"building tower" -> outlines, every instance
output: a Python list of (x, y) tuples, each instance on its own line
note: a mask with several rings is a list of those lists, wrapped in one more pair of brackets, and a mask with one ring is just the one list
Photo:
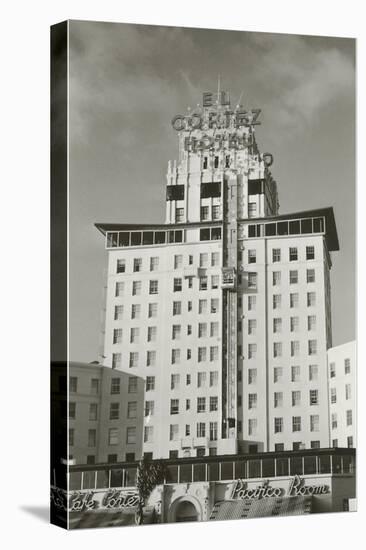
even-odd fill
[(228, 94), (222, 91), (217, 94), (204, 93), (202, 106), (187, 114), (174, 116), (172, 125), (178, 136), (179, 160), (168, 164), (165, 224), (95, 224), (105, 236), (109, 257), (104, 350), (105, 364), (146, 379), (144, 451), (154, 458), (278, 450), (306, 447), (327, 446), (329, 441), (329, 416), (327, 400), (327, 350), (331, 343), (329, 270), (331, 266), (330, 251), (339, 249), (332, 208), (279, 216), (277, 186), (269, 170), (273, 160), (272, 154), (259, 152), (255, 136), (260, 110), (245, 111), (241, 105), (232, 108)]

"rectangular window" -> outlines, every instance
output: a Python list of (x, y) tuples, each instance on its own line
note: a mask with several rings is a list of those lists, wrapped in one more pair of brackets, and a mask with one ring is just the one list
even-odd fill
[(279, 286), (281, 283), (281, 272), (279, 271), (274, 271), (272, 274), (272, 282), (273, 286)]
[(289, 275), (289, 283), (292, 284), (297, 284), (298, 282), (298, 271), (296, 270), (290, 270)]
[(273, 321), (273, 332), (276, 333), (280, 333), (282, 330), (282, 319), (280, 318), (274, 318)]
[(129, 362), (129, 366), (130, 368), (139, 366), (138, 365), (138, 360), (139, 356), (138, 352), (130, 352)]
[(181, 302), (179, 301), (174, 301), (173, 304), (173, 316), (182, 314), (181, 313)]
[(248, 409), (258, 408), (257, 407), (257, 394), (255, 393), (251, 393), (249, 394), (248, 395)]
[(282, 355), (282, 342), (274, 342), (273, 345), (273, 356), (276, 357), (281, 357)]
[(351, 371), (351, 363), (349, 358), (347, 358), (344, 360), (344, 364), (345, 374), (349, 374)]
[(209, 206), (202, 206), (201, 209), (201, 221), (205, 221), (209, 219)]
[(291, 356), (298, 356), (300, 352), (300, 342), (298, 341), (291, 341), (290, 345), (291, 347)]
[(283, 405), (283, 392), (275, 392), (274, 395), (274, 406), (275, 408), (282, 407)]
[(283, 368), (281, 367), (275, 367), (274, 370), (274, 383), (280, 382), (282, 381), (283, 373)]
[(147, 332), (147, 341), (150, 342), (156, 341), (157, 337), (157, 327), (155, 326), (149, 326)]
[(290, 331), (293, 332), (297, 332), (299, 329), (299, 317), (290, 317)]
[(257, 419), (255, 418), (253, 419), (249, 419), (248, 422), (248, 435), (254, 436), (257, 432)]
[(150, 280), (149, 283), (149, 294), (151, 295), (158, 294), (158, 280)]
[(311, 381), (318, 380), (318, 365), (309, 365), (309, 380)]
[(208, 265), (208, 253), (200, 253), (199, 258), (199, 266), (202, 267), (207, 267)]
[(248, 288), (251, 289), (256, 289), (257, 287), (257, 273), (249, 272), (248, 275)]
[(311, 331), (316, 330), (316, 316), (314, 315), (310, 315), (312, 316), (308, 316), (308, 331)]
[(114, 320), (121, 320), (123, 317), (123, 305), (116, 305), (114, 308)]
[(249, 202), (248, 205), (248, 217), (251, 218), (255, 218), (257, 214), (257, 206), (255, 202)]
[(130, 330), (130, 343), (137, 343), (139, 340), (139, 328), (135, 327), (132, 327)]
[(94, 395), (98, 395), (99, 393), (99, 379), (92, 378), (91, 381), (91, 394)]
[(248, 334), (251, 335), (255, 334), (256, 333), (257, 323), (256, 319), (249, 319), (248, 322)]
[(279, 294), (275, 294), (277, 295), (273, 295), (273, 309), (279, 309), (281, 306), (281, 295)]
[(149, 350), (148, 352), (147, 350), (147, 355), (146, 366), (155, 366), (156, 362), (156, 351), (154, 350)]
[(148, 316), (149, 318), (153, 318), (157, 316), (158, 303), (149, 303), (148, 306)]
[(352, 425), (352, 410), (347, 410), (346, 413), (346, 425), (348, 426)]
[(310, 431), (315, 432), (319, 431), (319, 415), (311, 415), (310, 418)]
[(113, 330), (113, 344), (118, 344), (122, 342), (122, 329), (118, 328)]
[(278, 248), (272, 250), (272, 261), (275, 262), (280, 262), (281, 260), (281, 250)]
[(350, 384), (346, 384), (345, 387), (345, 396), (346, 400), (347, 400), (351, 399), (351, 386)]
[(299, 382), (300, 380), (300, 366), (292, 366), (291, 369), (291, 381), (294, 382)]
[(138, 381), (137, 377), (133, 376), (130, 376), (128, 380), (128, 393), (136, 393), (137, 391), (137, 381)]
[(172, 349), (172, 355), (171, 360), (172, 364), (176, 364), (180, 363), (180, 349)]
[(119, 403), (117, 402), (113, 403), (110, 403), (110, 412), (109, 419), (111, 420), (115, 420), (119, 419)]
[(96, 430), (94, 429), (89, 429), (88, 432), (88, 446), (91, 447), (95, 447), (96, 445)]
[(183, 262), (183, 255), (181, 254), (177, 255), (174, 255), (174, 269), (177, 269), (182, 268)]
[(204, 397), (198, 397), (197, 400), (197, 413), (201, 413), (206, 411), (206, 398)]
[(211, 300), (211, 313), (217, 313), (219, 310), (219, 300), (218, 298), (214, 298), (212, 299)]
[(292, 418), (292, 430), (293, 432), (297, 432), (301, 431), (301, 416), (295, 416), (293, 417)]
[(209, 406), (210, 408), (210, 412), (213, 412), (218, 410), (218, 397), (216, 396), (210, 396)]
[(210, 325), (210, 337), (215, 337), (219, 336), (219, 323), (217, 322), (211, 322)]
[(116, 428), (110, 428), (108, 434), (108, 444), (111, 445), (117, 445), (119, 442), (118, 433), (118, 429)]
[(207, 290), (207, 276), (200, 276), (199, 279), (199, 290)]
[(191, 354), (192, 356), (191, 351), (191, 350), (189, 347), (187, 350), (186, 356), (187, 360), (190, 360), (191, 358)]
[(337, 400), (336, 387), (335, 389), (334, 387), (330, 389), (331, 397), (331, 403), (334, 404), (338, 401)]
[(312, 307), (316, 305), (316, 296), (315, 292), (308, 292), (307, 295), (307, 305), (308, 307)]
[(184, 221), (184, 208), (176, 208), (176, 222), (180, 222)]
[(311, 406), (313, 405), (317, 405), (319, 404), (318, 397), (318, 390), (314, 389), (313, 389), (309, 391), (309, 401)]
[(297, 261), (298, 259), (298, 251), (296, 247), (290, 247), (289, 252), (289, 261)]
[(173, 441), (178, 439), (179, 431), (179, 425), (177, 424), (173, 424), (175, 425), (170, 425), (170, 435), (169, 437), (170, 441)]
[(209, 380), (210, 387), (216, 387), (218, 384), (218, 371), (210, 371), (210, 382)]
[(172, 339), (175, 340), (180, 339), (181, 335), (181, 325), (173, 325), (172, 328)]
[(307, 269), (306, 271), (307, 283), (314, 283), (315, 281), (315, 269)]
[(159, 257), (151, 257), (150, 260), (150, 271), (157, 271), (159, 266)]
[(315, 258), (315, 250), (314, 246), (307, 246), (306, 249), (306, 260), (314, 260)]
[(139, 295), (141, 294), (142, 282), (140, 281), (133, 281), (132, 286), (132, 295)]
[(140, 318), (141, 310), (141, 305), (139, 304), (132, 304), (131, 309), (131, 319), (136, 319)]
[(179, 414), (179, 400), (177, 399), (171, 399), (170, 402), (170, 413), (171, 415), (175, 414)]
[(206, 373), (204, 372), (198, 372), (197, 375), (197, 387), (204, 387), (206, 384)]
[(142, 258), (135, 258), (133, 262), (133, 271), (136, 272), (140, 272), (142, 268)]
[(136, 427), (134, 427), (130, 426), (132, 427), (127, 427), (126, 434), (126, 443), (129, 444), (135, 444), (136, 442)]
[(212, 275), (211, 278), (211, 288), (214, 289), (218, 289), (219, 287), (219, 275)]
[(173, 287), (173, 291), (175, 292), (182, 291), (182, 278), (174, 278)]
[(197, 437), (205, 437), (206, 435), (206, 427), (205, 423), (201, 422), (197, 423)]
[(257, 349), (257, 344), (255, 343), (249, 343), (248, 346), (248, 359), (253, 359), (256, 357)]
[(334, 378), (336, 375), (336, 366), (334, 362), (333, 362), (331, 363), (330, 364), (330, 378)]
[(252, 250), (248, 250), (248, 262), (249, 264), (256, 263), (256, 250), (254, 249), (250, 249)]
[(211, 255), (211, 267), (219, 266), (220, 261), (220, 257), (219, 252), (212, 252)]
[(145, 404), (145, 409), (144, 413), (145, 417), (150, 417), (154, 415), (154, 401), (146, 401)]
[[(138, 402), (134, 401), (132, 402), (128, 402), (127, 411), (127, 418), (132, 419), (137, 417), (137, 403)], [(112, 403), (111, 406), (111, 412), (110, 419), (119, 419), (119, 403)], [(114, 409), (112, 413), (112, 407)], [(115, 415), (112, 418), (112, 414)]]
[(115, 394), (120, 394), (120, 378), (111, 378), (111, 388), (110, 392), (112, 395)]
[(76, 415), (76, 403), (74, 402), (69, 402), (69, 419), (75, 419)]
[(293, 407), (302, 405), (301, 404), (301, 392), (299, 391), (292, 391), (292, 405)]
[(331, 418), (331, 423), (332, 429), (336, 429), (338, 424), (337, 421), (337, 413), (332, 413)]
[(124, 282), (116, 282), (115, 291), (115, 296), (118, 297), (122, 296), (124, 292)]
[(77, 391), (77, 381), (78, 381), (77, 377), (72, 377), (72, 375), (69, 379), (69, 391), (73, 393), (76, 393)]
[(308, 343), (308, 355), (316, 355), (317, 353), (317, 340), (309, 340)]
[(151, 391), (155, 390), (155, 376), (147, 376), (146, 379), (146, 391)]
[(171, 389), (177, 389), (179, 388), (180, 380), (180, 375), (178, 374), (172, 374), (171, 377)]
[(210, 360), (211, 362), (216, 361), (218, 360), (219, 352), (219, 347), (217, 346), (211, 346), (210, 349)]
[(124, 273), (126, 269), (126, 263), (124, 259), (118, 259), (117, 262), (117, 267), (116, 272), (119, 273)]
[(112, 356), (112, 368), (114, 369), (118, 369), (121, 367), (122, 357), (121, 353), (113, 353)]
[(256, 307), (257, 303), (257, 297), (255, 296), (248, 296), (248, 311), (254, 311)]
[(210, 422), (209, 425), (209, 437), (210, 441), (216, 441), (218, 437), (218, 426), (217, 422)]
[(89, 419), (90, 421), (94, 421), (98, 419), (98, 404), (96, 403), (90, 403), (89, 408)]
[(253, 368), (249, 369), (248, 370), (248, 384), (255, 384), (257, 379), (257, 369)]
[(290, 308), (297, 308), (299, 305), (299, 294), (297, 293), (291, 293), (290, 296)]
[(220, 211), (220, 207), (219, 205), (216, 205), (212, 206), (212, 218), (213, 220), (217, 220), (220, 219), (221, 215)]
[(279, 433), (283, 431), (283, 418), (281, 417), (275, 417), (274, 420), (274, 433)]
[(149, 443), (153, 441), (153, 426), (145, 426), (144, 429), (144, 441), (145, 443)]

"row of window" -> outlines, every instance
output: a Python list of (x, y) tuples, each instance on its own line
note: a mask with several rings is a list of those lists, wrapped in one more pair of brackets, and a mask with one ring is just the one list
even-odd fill
[[(137, 319), (141, 318), (142, 304), (131, 304), (131, 319)], [(158, 303), (148, 303), (148, 307), (147, 314), (148, 318), (152, 318), (157, 317), (158, 311)], [(121, 303), (114, 306), (114, 320), (122, 320), (124, 313), (124, 307)], [(208, 313), (208, 300), (204, 299), (200, 299), (198, 303), (198, 313), (203, 314)], [(182, 301), (174, 301), (172, 305), (172, 315), (174, 316), (182, 314)], [(219, 298), (212, 298), (210, 302), (210, 313), (217, 313), (219, 310)], [(192, 311), (192, 301), (187, 301), (187, 312)]]
[[(218, 410), (218, 396), (210, 396), (209, 401), (204, 397), (198, 397), (197, 400), (196, 413), (214, 412)], [(171, 415), (175, 414), (179, 414), (180, 410), (179, 403), (179, 399), (174, 398), (170, 400), (170, 413)], [(191, 409), (191, 400), (186, 398), (185, 407), (186, 411)]]
[[(197, 422), (196, 425), (196, 437), (206, 437), (208, 436), (211, 441), (217, 440), (218, 434), (218, 422), (211, 422), (207, 423), (203, 422)], [(180, 435), (179, 424), (171, 424), (169, 428), (169, 437), (170, 441), (175, 441), (182, 437), (188, 437), (192, 435), (191, 430), (191, 426), (187, 424), (185, 427), (184, 434)]]
[[(294, 261), (298, 261), (299, 256), (297, 247), (289, 247), (287, 254), (287, 258), (283, 258), (285, 252), (279, 248), (272, 248), (272, 263), (281, 262), (281, 256), (283, 262), (287, 259), (291, 262)], [(247, 263), (252, 264), (257, 262), (257, 253), (256, 249), (248, 249), (247, 254)], [(315, 246), (306, 246), (305, 255), (305, 260), (315, 260)], [(242, 256), (241, 250), (238, 255), (241, 260)]]
[[(332, 413), (331, 418), (331, 425), (332, 429), (337, 429), (338, 425), (338, 414), (336, 413)], [(346, 424), (347, 426), (351, 426), (353, 422), (353, 417), (352, 410), (346, 410)]]
[[(199, 267), (206, 267), (210, 266), (213, 267), (220, 265), (220, 252), (212, 252), (209, 257), (209, 253), (199, 253)], [(132, 272), (143, 272), (143, 258), (134, 258), (132, 264)], [(127, 270), (126, 265), (127, 263), (125, 259), (117, 259), (116, 270), (116, 274), (125, 273)], [(183, 267), (183, 254), (176, 254), (173, 258), (173, 269), (179, 269)], [(159, 267), (159, 257), (150, 257), (148, 261), (149, 263), (149, 271), (157, 271)], [(194, 255), (188, 255), (188, 265), (194, 265)]]
[[(283, 417), (275, 417), (273, 420), (273, 431), (275, 434), (283, 432), (285, 424)], [(253, 419), (248, 419), (248, 435), (252, 436), (257, 435), (258, 420), (255, 418), (251, 418)], [(315, 432), (319, 431), (319, 415), (310, 415), (309, 420), (309, 426), (311, 432)], [(292, 430), (293, 432), (297, 432), (302, 430), (302, 416), (293, 416), (291, 424)]]
[[(209, 361), (213, 362), (219, 360), (219, 346), (210, 346), (209, 348), (205, 347), (198, 347), (197, 352), (197, 358), (198, 362), (203, 362), (207, 361), (209, 357)], [(140, 352), (129, 352), (129, 368), (140, 366)], [(157, 352), (154, 350), (148, 350), (146, 353), (146, 366), (153, 366), (156, 364)], [(177, 348), (171, 350), (171, 364), (179, 364), (182, 358), (181, 349)], [(112, 353), (112, 368), (117, 369), (121, 368), (122, 362), (122, 353)], [(186, 359), (189, 360), (192, 358), (192, 349), (188, 348), (186, 351)], [(219, 333), (214, 332), (214, 336)], [(209, 356), (208, 354), (208, 348), (209, 350)]]
[[(110, 402), (109, 420), (120, 420), (120, 402)], [(127, 418), (131, 419), (137, 417), (137, 401), (127, 402)], [(89, 403), (89, 420), (92, 421), (98, 420), (99, 407), (97, 403)], [(76, 419), (76, 403), (71, 401), (69, 403), (69, 419)]]
[[(289, 328), (291, 332), (295, 332), (299, 331), (300, 323), (300, 318), (296, 316), (290, 318)], [(247, 329), (248, 335), (255, 335), (257, 328), (257, 319), (248, 319)], [(273, 322), (273, 333), (281, 333), (283, 326), (283, 318), (274, 318), (272, 322)], [(307, 330), (312, 331), (316, 329), (316, 315), (307, 316)], [(242, 324), (240, 320), (238, 323), (238, 331), (242, 331)]]
[(323, 233), (325, 229), (325, 221), (324, 217), (319, 217), (317, 218), (306, 218), (294, 220), (289, 220), (274, 222), (254, 224), (248, 226), (248, 237), (251, 238), (266, 237), (279, 236), (294, 235), (318, 233)]
[[(117, 445), (121, 442), (120, 438), (121, 432), (121, 428), (110, 428), (108, 431), (108, 446)], [(128, 444), (137, 444), (137, 429), (134, 425), (126, 428), (125, 442)], [(97, 444), (97, 429), (88, 429), (88, 447), (95, 447)], [(69, 446), (74, 446), (75, 438), (75, 429), (70, 427), (69, 432)]]
[[(352, 394), (351, 388), (351, 384), (346, 384), (344, 388), (344, 398), (347, 400), (351, 399), (351, 392)], [(333, 404), (337, 402), (337, 390), (335, 387), (331, 387), (330, 390), (331, 403)]]
[[(319, 405), (319, 394), (317, 389), (310, 389), (309, 392), (309, 406)], [(303, 403), (301, 403), (302, 392), (297, 390), (291, 392), (291, 403), (293, 407), (299, 406)], [(275, 392), (273, 395), (273, 404), (274, 408), (279, 408), (283, 406), (284, 400), (283, 396), (283, 392)], [(252, 409), (257, 408), (258, 401), (256, 393), (248, 393), (248, 409)], [(239, 407), (242, 404), (240, 399)]]
[[(132, 284), (131, 295), (137, 296), (142, 294), (142, 281), (133, 281)], [(159, 280), (149, 280), (149, 294), (154, 295), (159, 294)], [(209, 283), (209, 276), (201, 276), (198, 278), (199, 286), (199, 290), (207, 290)], [(125, 283), (117, 280), (115, 288), (115, 296), (120, 297), (124, 295)], [(183, 278), (174, 278), (173, 283), (173, 292), (179, 292), (183, 290)], [(213, 275), (210, 277), (211, 289), (219, 289), (219, 275)], [(193, 284), (194, 276), (189, 276), (185, 278), (187, 281), (187, 288), (193, 288)]]
[[(216, 387), (218, 384), (218, 378), (219, 374), (218, 371), (211, 371), (208, 373), (209, 379), (209, 387)], [(197, 387), (205, 387), (207, 382), (207, 372), (197, 372)], [(171, 374), (171, 390), (179, 389), (181, 377), (179, 373)], [(191, 385), (191, 374), (186, 374), (186, 386)]]
[[(197, 330), (197, 336), (200, 338), (209, 337), (217, 337), (219, 334), (219, 322), (212, 322), (210, 323), (198, 323)], [(130, 343), (135, 343), (139, 342), (140, 336), (140, 327), (132, 327), (130, 330), (130, 335), (129, 339)], [(149, 326), (147, 329), (147, 342), (152, 342), (157, 340), (157, 326)], [(176, 340), (180, 339), (182, 334), (182, 325), (172, 325), (171, 339)], [(118, 344), (122, 343), (123, 332), (122, 328), (115, 328), (113, 331), (113, 344)], [(192, 325), (187, 325), (187, 335), (192, 335)]]
[[(313, 381), (318, 380), (318, 374), (319, 372), (318, 365), (313, 364), (308, 366), (308, 380)], [(275, 367), (273, 370), (273, 382), (278, 383), (283, 382), (283, 367)], [(300, 366), (291, 366), (291, 382), (299, 382), (301, 379), (300, 375), (301, 371)], [(248, 368), (248, 384), (255, 384), (257, 381), (257, 368)], [(239, 370), (238, 375), (241, 374)]]
[[(297, 308), (299, 305), (299, 293), (289, 293), (289, 304), (290, 308)], [(306, 303), (307, 307), (312, 307), (316, 306), (316, 294), (313, 290), (312, 292), (307, 292), (306, 297)], [(273, 309), (280, 309), (282, 304), (282, 300), (283, 294), (274, 294), (272, 297), (272, 305)]]
[[(289, 284), (297, 284), (299, 281), (299, 275), (298, 270), (290, 270), (288, 274), (288, 278)], [(272, 286), (279, 286), (281, 283), (281, 271), (272, 271)], [(306, 269), (306, 283), (315, 283), (315, 269)]]
[[(344, 374), (350, 374), (351, 370), (351, 362), (349, 358), (345, 358), (344, 361)], [(332, 362), (331, 362), (329, 366), (330, 374), (330, 378), (332, 378), (336, 377), (336, 363)]]
[[(290, 341), (290, 357), (300, 356), (300, 341)], [(257, 343), (249, 343), (247, 348), (248, 352), (247, 357), (249, 359), (254, 359), (257, 357), (257, 353), (258, 347)], [(273, 342), (273, 356), (274, 358), (283, 356), (283, 342)], [(317, 355), (317, 340), (312, 340), (307, 341), (307, 355)]]

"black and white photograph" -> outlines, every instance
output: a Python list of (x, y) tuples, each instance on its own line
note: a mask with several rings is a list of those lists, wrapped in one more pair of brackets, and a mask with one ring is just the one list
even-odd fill
[(70, 529), (243, 519), (356, 511), (356, 413), (355, 40), (351, 38), (187, 28), (69, 20), (51, 28), (53, 177), (51, 183), (53, 244), (51, 351), (51, 522)]

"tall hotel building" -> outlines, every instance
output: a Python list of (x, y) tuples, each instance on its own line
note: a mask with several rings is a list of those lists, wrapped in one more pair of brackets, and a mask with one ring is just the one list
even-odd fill
[(327, 351), (331, 346), (330, 253), (339, 249), (332, 207), (279, 215), (278, 187), (271, 174), (272, 154), (259, 152), (255, 136), (260, 110), (245, 111), (240, 104), (232, 107), (227, 93), (204, 93), (202, 106), (186, 115), (176, 115), (171, 122), (178, 138), (179, 160), (168, 164), (166, 191), (166, 220), (160, 224), (95, 224), (105, 237), (108, 265), (104, 351), (105, 365), (145, 379), (145, 416), (143, 451), (150, 458), (160, 458), (260, 452), (325, 447), (330, 445), (330, 423), (328, 401)]

